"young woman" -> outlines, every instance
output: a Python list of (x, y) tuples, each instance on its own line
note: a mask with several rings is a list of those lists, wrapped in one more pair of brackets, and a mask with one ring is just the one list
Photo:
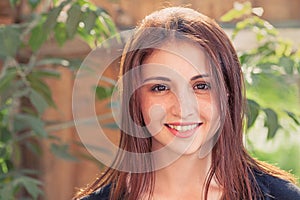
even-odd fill
[(73, 198), (83, 200), (110, 199), (114, 200), (127, 199), (131, 200), (162, 199), (206, 199), (246, 200), (259, 199), (300, 199), (300, 190), (294, 184), (294, 180), (289, 174), (274, 167), (251, 158), (243, 146), (243, 122), (245, 103), (243, 80), (241, 68), (235, 51), (229, 39), (221, 28), (211, 19), (189, 8), (171, 7), (153, 13), (146, 17), (142, 22), (126, 45), (121, 61), (121, 70), (122, 84), (121, 88), (122, 104), (122, 113), (120, 150), (112, 166), (105, 171), (95, 182), (80, 192)]

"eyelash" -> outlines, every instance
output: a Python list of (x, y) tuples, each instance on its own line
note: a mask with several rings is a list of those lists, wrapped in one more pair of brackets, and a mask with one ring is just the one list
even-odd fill
[(156, 92), (161, 92), (169, 90), (169, 87), (165, 85), (161, 84), (157, 84), (151, 87), (151, 91)]
[[(210, 90), (211, 88), (211, 87), (210, 83), (205, 82), (202, 82), (194, 84), (193, 89), (198, 90)], [(198, 88), (198, 86), (201, 86), (201, 88)]]
[[(197, 83), (193, 85), (193, 89), (196, 90), (204, 91), (212, 89), (211, 88), (211, 87), (210, 83), (204, 82), (200, 82), (202, 83)], [(157, 92), (159, 93), (170, 90), (170, 88), (166, 85), (161, 84), (157, 84), (151, 87), (151, 89), (152, 92)]]

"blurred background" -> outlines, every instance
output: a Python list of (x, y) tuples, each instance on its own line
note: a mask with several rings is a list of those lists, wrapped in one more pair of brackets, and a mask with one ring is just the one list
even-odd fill
[[(300, 75), (300, 0), (252, 0), (248, 1), (220, 0), (171, 0), (167, 1), (153, 0), (75, 0), (71, 1), (49, 0), (0, 0), (0, 199), (70, 199), (78, 188), (85, 186), (96, 178), (105, 167), (89, 154), (81, 143), (75, 129), (72, 114), (72, 92), (75, 74), (84, 58), (99, 44), (119, 31), (132, 29), (148, 14), (158, 9), (168, 6), (189, 6), (215, 19), (226, 31), (231, 38), (238, 52), (245, 77), (248, 107), (245, 124), (245, 144), (250, 153), (256, 158), (271, 163), (300, 177)], [(109, 139), (116, 144), (118, 143), (118, 130), (111, 116), (111, 109), (108, 105), (119, 70), (117, 58), (104, 73), (106, 78), (93, 88), (97, 97), (95, 107), (99, 120), (104, 127)], [(116, 49), (122, 49), (125, 41), (117, 43)], [(82, 113), (86, 109), (82, 106)]]

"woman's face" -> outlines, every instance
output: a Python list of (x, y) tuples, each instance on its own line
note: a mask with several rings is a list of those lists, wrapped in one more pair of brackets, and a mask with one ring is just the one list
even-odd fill
[(196, 152), (209, 139), (215, 134), (219, 124), (219, 114), (217, 110), (217, 103), (213, 97), (212, 93), (213, 87), (211, 83), (212, 78), (209, 73), (208, 68), (208, 61), (203, 51), (200, 47), (187, 42), (170, 42), (162, 46), (161, 50), (155, 50), (143, 63), (141, 68), (142, 80), (143, 85), (140, 90), (140, 95), (142, 114), (147, 128), (153, 137), (152, 150), (154, 151), (164, 147), (179, 154), (191, 154)]

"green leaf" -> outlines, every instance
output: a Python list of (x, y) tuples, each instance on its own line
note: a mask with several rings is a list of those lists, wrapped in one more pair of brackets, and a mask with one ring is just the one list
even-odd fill
[(297, 117), (295, 113), (289, 111), (285, 111), (290, 118), (298, 125), (300, 125), (300, 122), (299, 119), (300, 121), (299, 117)]
[[(0, 158), (0, 163), (2, 163), (2, 161), (5, 157), (6, 158), (10, 156), (10, 154), (7, 150), (7, 146), (3, 143), (5, 142), (2, 143), (1, 141), (0, 146), (0, 156), (1, 160)], [(4, 171), (6, 170), (1, 170)]]
[(268, 132), (267, 139), (272, 139), (275, 135), (277, 131), (280, 127), (278, 121), (278, 117), (276, 113), (273, 109), (269, 108), (263, 109), (266, 115), (265, 122), (264, 126), (268, 128)]
[(43, 25), (43, 30), (44, 34), (48, 35), (55, 26), (57, 22), (57, 19), (62, 9), (62, 7), (58, 6), (60, 7), (57, 7), (53, 9), (47, 14), (47, 18), (44, 24)]
[(284, 67), (286, 73), (292, 75), (294, 71), (294, 67), (295, 63), (290, 57), (281, 57), (279, 60), (279, 65), (283, 67)]
[(8, 88), (11, 83), (16, 77), (16, 72), (15, 68), (14, 68), (7, 70), (6, 73), (3, 73), (1, 78), (0, 76), (0, 93), (1, 93)]
[(14, 195), (14, 191), (15, 187), (14, 189), (13, 186), (9, 183), (5, 183), (7, 184), (2, 184), (4, 185), (0, 186), (0, 199), (3, 200), (15, 200)]
[(82, 14), (80, 6), (76, 4), (73, 4), (71, 8), (68, 11), (68, 17), (66, 21), (66, 27), (67, 33), (69, 38), (73, 38), (73, 37), (75, 34), (78, 26), (81, 19), (81, 16)]
[(35, 9), (40, 2), (42, 0), (28, 0), (28, 2), (32, 9)]
[(247, 117), (247, 128), (249, 128), (253, 125), (257, 118), (260, 110), (260, 107), (258, 103), (253, 100), (249, 99), (247, 99), (247, 105), (248, 107), (246, 115)]
[(46, 77), (50, 78), (48, 77), (55, 78), (60, 78), (60, 73), (57, 71), (49, 69), (42, 69), (40, 70), (36, 70), (32, 71), (33, 74), (38, 77)]
[(97, 47), (95, 45), (95, 41), (97, 36), (91, 34), (85, 31), (87, 30), (80, 28), (78, 29), (78, 33), (83, 40), (92, 48), (93, 48)]
[(37, 199), (42, 193), (43, 195), (42, 189), (39, 187), (43, 184), (38, 180), (30, 177), (25, 176), (21, 176), (21, 177), (14, 181), (14, 183), (16, 186), (19, 185), (23, 186), (33, 199)]
[[(16, 164), (12, 163), (11, 156), (11, 150), (8, 151), (10, 151), (9, 154), (10, 154), (8, 158), (3, 158), (2, 162), (1, 160), (0, 169), (0, 180), (2, 179), (10, 179), (11, 175), (10, 176), (9, 172), (15, 169), (15, 165)], [(0, 187), (1, 189), (1, 185), (0, 183)], [(11, 180), (7, 180), (9, 181)], [(0, 193), (1, 195), (1, 191)], [(5, 174), (2, 174), (3, 173)]]
[(95, 24), (97, 17), (97, 16), (94, 12), (90, 11), (89, 11), (86, 16), (84, 20), (85, 28), (85, 30), (89, 33), (91, 31)]
[(46, 101), (48, 105), (55, 107), (55, 104), (52, 98), (52, 94), (50, 89), (47, 84), (45, 84), (43, 80), (36, 74), (35, 73), (31, 73), (28, 77), (27, 75), (27, 79), (30, 83), (32, 88), (36, 91), (41, 95), (43, 96), (43, 97)]
[(29, 41), (29, 45), (32, 49), (33, 51), (37, 51), (47, 39), (48, 35), (44, 32), (43, 27), (41, 24), (39, 25), (38, 25), (34, 28), (32, 30)]
[(60, 0), (53, 0), (53, 5), (56, 6), (59, 1)]
[(104, 16), (99, 16), (97, 22), (96, 20), (95, 26), (94, 28), (96, 32), (96, 36), (101, 37), (104, 35), (105, 37), (109, 37), (110, 33), (109, 29), (106, 23), (104, 18), (102, 17)]
[(35, 109), (37, 110), (40, 115), (44, 112), (45, 109), (49, 106), (45, 99), (44, 99), (42, 95), (41, 95), (36, 91), (33, 89), (30, 91), (29, 98), (30, 100)]
[(65, 43), (68, 38), (66, 27), (66, 24), (61, 22), (58, 22), (55, 27), (54, 30), (54, 36), (58, 44), (61, 46)]
[(117, 32), (116, 26), (115, 25), (113, 21), (110, 17), (106, 12), (102, 12), (103, 20), (104, 18), (105, 22), (107, 25), (110, 31), (111, 36), (112, 34), (116, 34)]
[(113, 92), (114, 87), (113, 89), (113, 87), (109, 87), (97, 86), (96, 89), (96, 95), (99, 100), (105, 99), (111, 96)]
[(246, 2), (242, 4), (237, 2), (235, 3), (234, 4), (234, 8), (229, 11), (224, 15), (221, 17), (221, 21), (226, 22), (232, 21), (232, 20), (241, 18), (242, 16), (251, 14), (252, 12), (252, 6), (250, 2)]
[(0, 26), (0, 58), (3, 57), (15, 57), (16, 54), (21, 44), (21, 40), (20, 37), (21, 33), (19, 28), (18, 27), (8, 26)]
[(83, 7), (82, 6), (91, 8), (92, 5), (93, 7), (93, 4), (89, 2), (91, 0), (77, 0), (76, 2), (79, 6)]
[[(299, 100), (297, 96), (297, 89), (296, 85), (288, 80), (289, 76), (284, 76), (278, 72), (274, 70), (270, 69), (269, 71), (265, 70), (266, 72), (261, 73), (257, 74), (252, 74), (252, 83), (247, 89), (247, 94), (249, 98), (254, 99), (263, 107), (270, 107), (276, 110), (281, 110), (283, 107), (287, 110), (294, 110), (299, 104)], [(264, 70), (264, 68), (259, 68), (259, 70)]]
[(252, 18), (247, 18), (243, 20), (238, 22), (237, 23), (233, 31), (232, 38), (234, 39), (236, 36), (240, 31), (253, 26), (253, 22)]
[(0, 141), (4, 143), (8, 143), (12, 138), (12, 135), (10, 131), (9, 133), (9, 130), (5, 127), (1, 127), (0, 130)]
[(45, 137), (47, 136), (47, 134), (44, 128), (44, 122), (40, 119), (32, 115), (26, 114), (18, 114), (16, 115), (15, 116), (14, 125), (14, 129), (16, 132), (21, 131), (28, 129), (33, 130), (38, 136)]
[(50, 149), (52, 153), (58, 157), (63, 159), (66, 160), (73, 161), (77, 161), (77, 158), (70, 154), (69, 151), (69, 145), (67, 144), (58, 144), (52, 143)]

